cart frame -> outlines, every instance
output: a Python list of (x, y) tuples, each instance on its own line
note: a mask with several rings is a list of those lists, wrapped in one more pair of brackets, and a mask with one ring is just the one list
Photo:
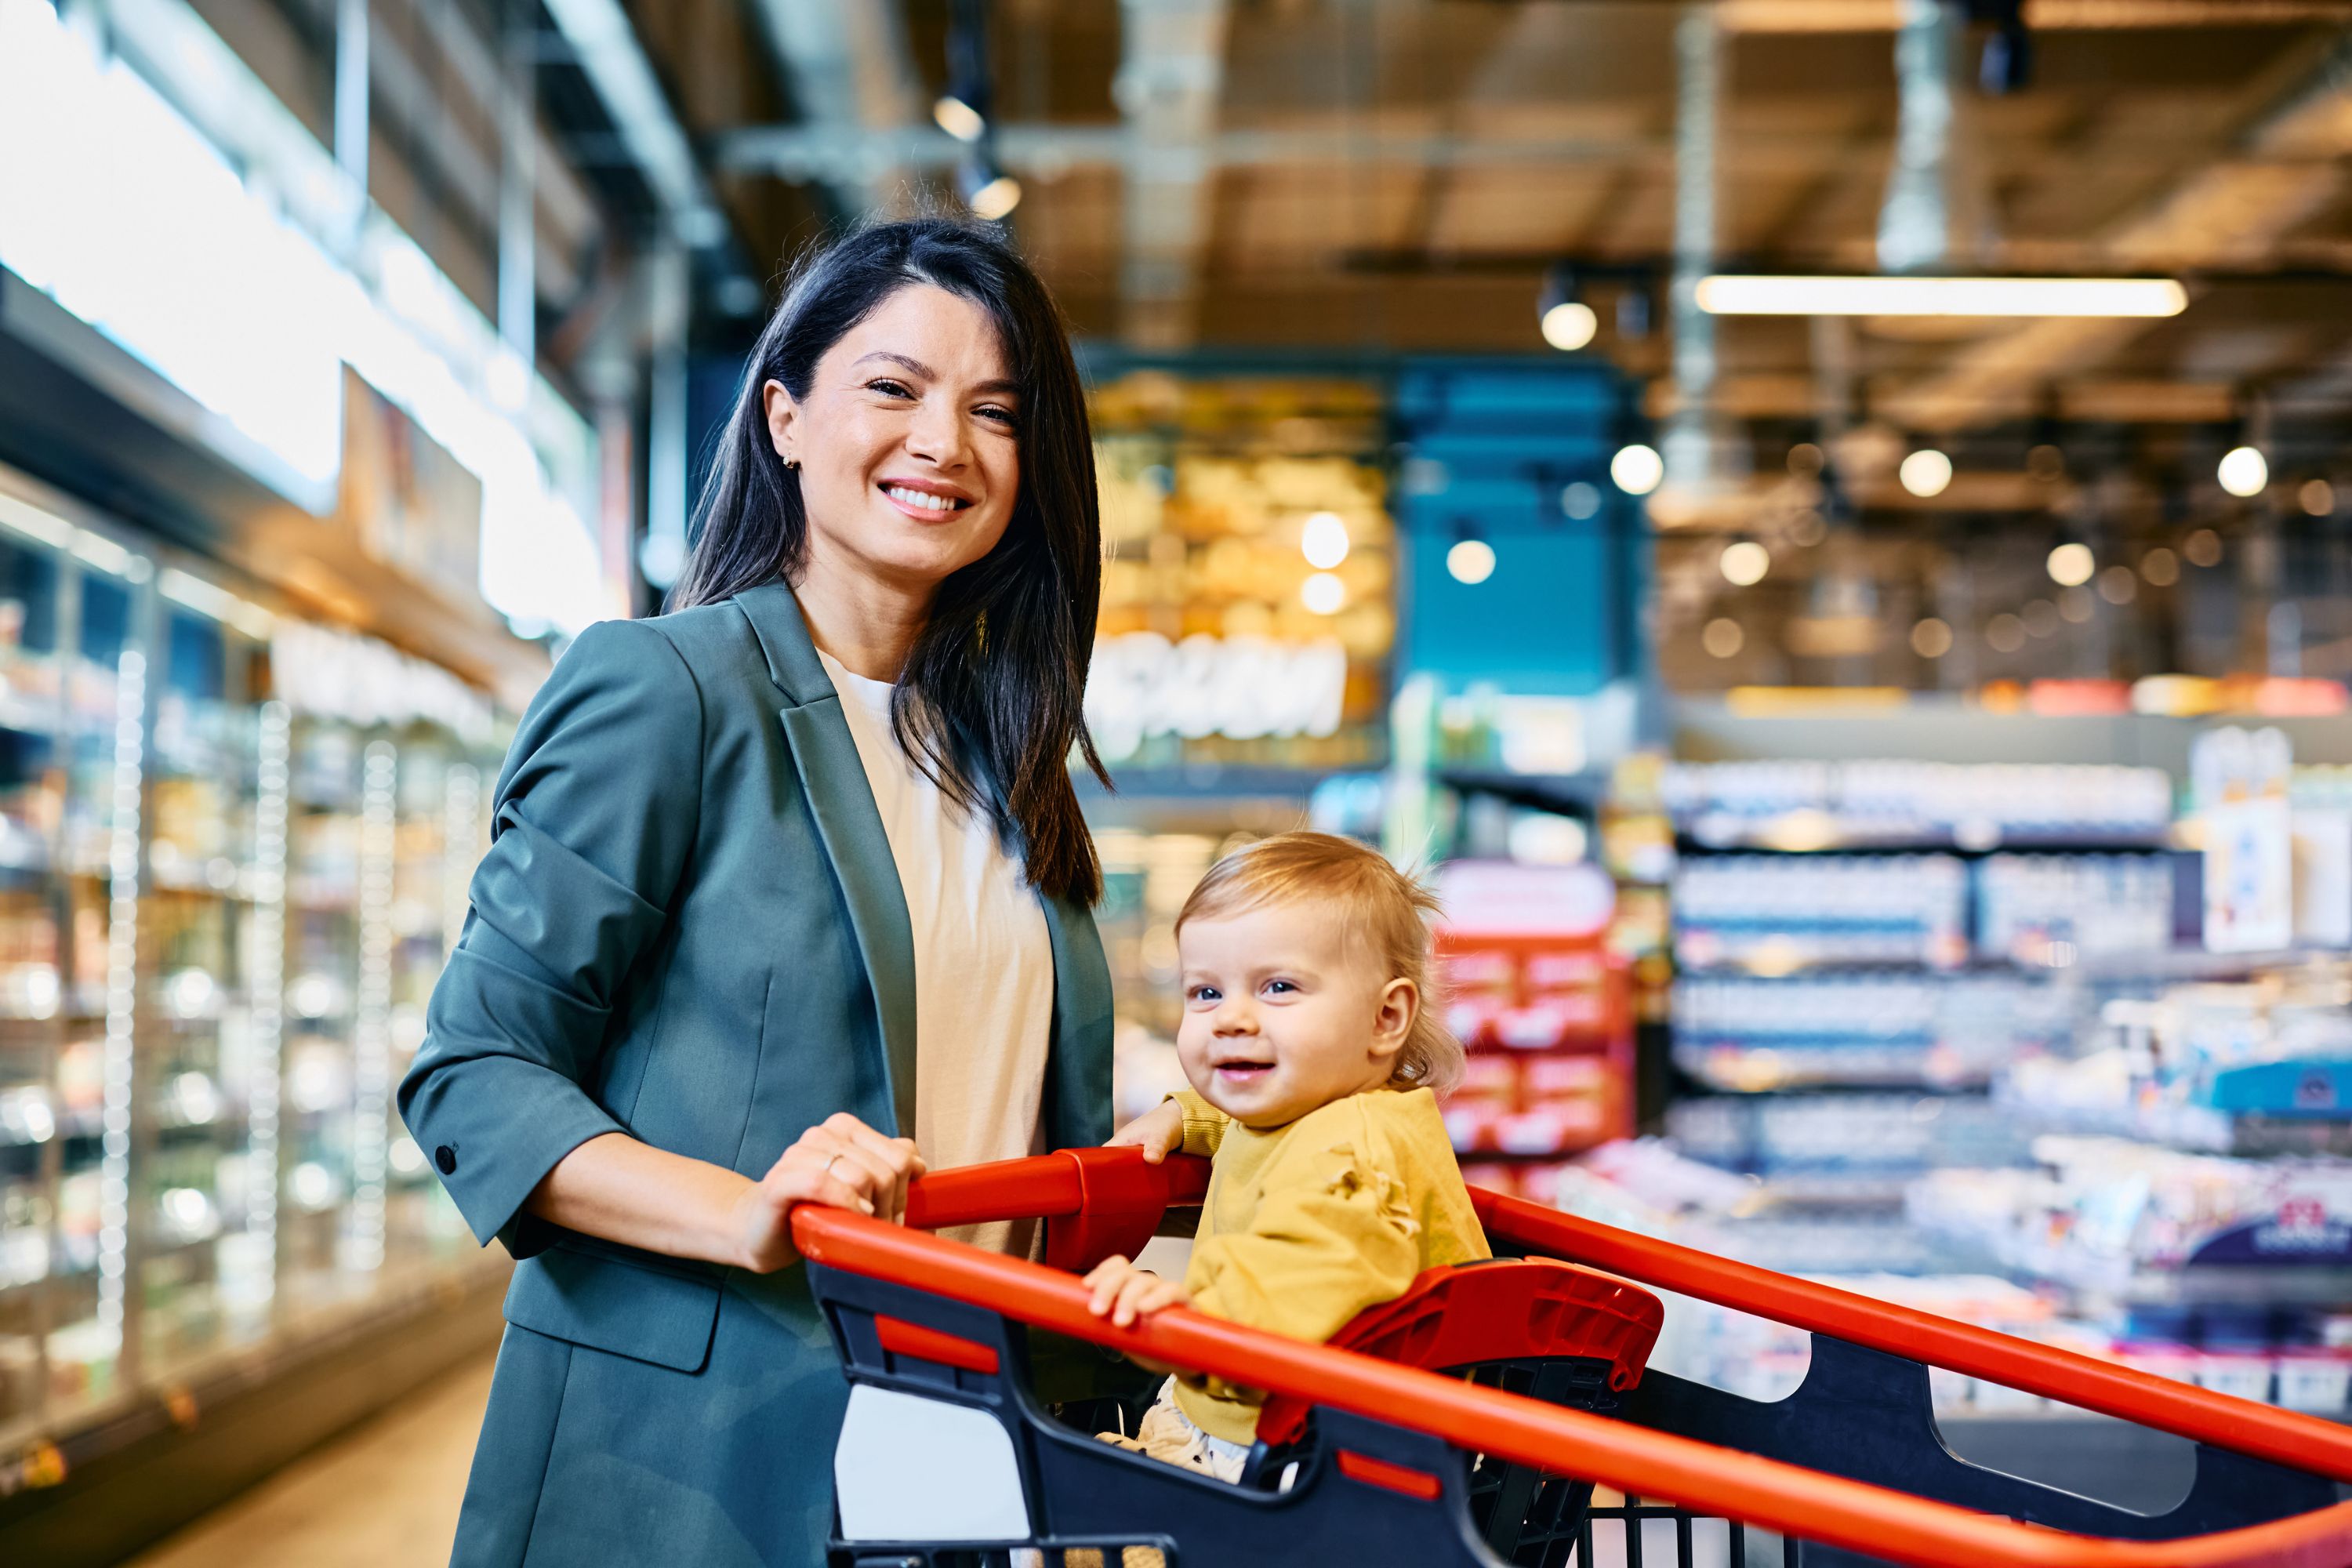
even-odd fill
[[(1122, 1330), (1091, 1313), (1077, 1272), (1114, 1252), (1133, 1255), (1161, 1226), (1168, 1208), (1198, 1204), (1207, 1186), (1206, 1162), (1178, 1155), (1150, 1165), (1132, 1148), (1070, 1151), (927, 1175), (911, 1185), (905, 1227), (838, 1209), (801, 1206), (792, 1215), (794, 1238), (829, 1302), (860, 1297), (898, 1337), (898, 1350), (948, 1366), (998, 1367), (998, 1350), (964, 1326), (986, 1320), (949, 1309), (956, 1331), (922, 1326), (905, 1307), (922, 1296), (1296, 1398), (1333, 1413), (1339, 1471), (1403, 1499), (1437, 1499), (1443, 1472), (1370, 1451), (1375, 1428), (1395, 1429), (1684, 1509), (1866, 1556), (1937, 1568), (2012, 1563), (2053, 1568), (2344, 1568), (2352, 1562), (2352, 1501), (2328, 1503), (2261, 1523), (2160, 1540), (2120, 1539), (2046, 1528), (1819, 1468), (1562, 1406), (1328, 1346), (1291, 1340), (1182, 1309), (1167, 1309)], [(2290, 1507), (2326, 1500), (2352, 1477), (2352, 1433), (2319, 1419), (2242, 1400), (1746, 1265), (1474, 1188), (1472, 1196), (1496, 1250), (1553, 1258), (1802, 1328), (1824, 1341), (1912, 1363), (1923, 1415), (1927, 1364), (1967, 1373), (2199, 1441), (2201, 1462), (2242, 1455), (2238, 1484), (2273, 1485)], [(924, 1234), (940, 1226), (1031, 1215), (1047, 1220), (1046, 1265), (1004, 1257)], [(822, 1278), (830, 1269), (871, 1284)]]

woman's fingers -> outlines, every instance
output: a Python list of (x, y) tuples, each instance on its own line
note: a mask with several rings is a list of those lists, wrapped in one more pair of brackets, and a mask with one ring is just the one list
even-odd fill
[(907, 1186), (913, 1178), (923, 1173), (928, 1167), (911, 1139), (887, 1137), (847, 1112), (836, 1112), (823, 1126), (846, 1147), (859, 1152), (889, 1175), (887, 1192), (877, 1192), (879, 1212), (895, 1222), (904, 1217)]
[(831, 1138), (812, 1128), (774, 1166), (765, 1180), (790, 1202), (813, 1202), (874, 1215), (877, 1206), (869, 1191), (878, 1181), (874, 1173)]

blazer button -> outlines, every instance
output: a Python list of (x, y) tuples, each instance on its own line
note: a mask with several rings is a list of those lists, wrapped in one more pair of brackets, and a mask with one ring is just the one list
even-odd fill
[(446, 1175), (454, 1173), (457, 1163), (456, 1152), (451, 1146), (445, 1144), (437, 1147), (435, 1152), (435, 1163), (440, 1173)]

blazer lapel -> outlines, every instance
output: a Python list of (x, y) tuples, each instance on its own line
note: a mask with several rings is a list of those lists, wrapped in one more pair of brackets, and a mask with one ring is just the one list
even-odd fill
[(915, 1136), (917, 1079), (915, 966), (911, 926), (900, 879), (866, 775), (835, 690), (819, 661), (791, 590), (780, 583), (746, 591), (736, 597), (760, 638), (775, 684), (793, 701), (779, 713), (795, 768), (846, 906), (877, 1005), (898, 1136)]
[(1111, 984), (1106, 957), (1091, 912), (1073, 900), (1040, 895), (1054, 954), (1055, 975), (1053, 1032), (1047, 1068), (1044, 1117), (1047, 1144), (1053, 1148), (1092, 1146), (1106, 1142), (1112, 1131)]

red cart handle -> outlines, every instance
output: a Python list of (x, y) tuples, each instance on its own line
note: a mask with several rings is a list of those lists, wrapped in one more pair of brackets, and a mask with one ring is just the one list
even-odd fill
[[(1426, 1432), (1458, 1446), (1868, 1554), (1931, 1568), (1979, 1568), (1990, 1562), (2049, 1568), (2340, 1568), (2352, 1558), (2352, 1502), (2270, 1523), (2172, 1542), (2126, 1542), (2079, 1536), (2010, 1521), (1334, 1349), (1288, 1339), (1182, 1309), (1166, 1309), (1121, 1330), (1088, 1310), (1086, 1288), (1068, 1274), (841, 1210), (803, 1205), (793, 1213), (793, 1239), (803, 1257), (825, 1266), (896, 1282), (1097, 1343)], [(1388, 1479), (1433, 1497), (1442, 1479), (1413, 1473)]]
[[(1532, 1254), (1558, 1258), (1636, 1281), (2339, 1480), (2352, 1483), (2352, 1432), (2327, 1422), (1765, 1269), (1473, 1187), (1473, 1202), (1490, 1238)], [(1135, 1148), (1075, 1150), (929, 1174), (910, 1186), (908, 1224), (920, 1228), (1038, 1215), (1065, 1223), (1048, 1226), (1047, 1264), (1078, 1273), (1114, 1251), (1131, 1256), (1155, 1233), (1167, 1207), (1197, 1204), (1207, 1188), (1208, 1161), (1181, 1154), (1148, 1165)]]

